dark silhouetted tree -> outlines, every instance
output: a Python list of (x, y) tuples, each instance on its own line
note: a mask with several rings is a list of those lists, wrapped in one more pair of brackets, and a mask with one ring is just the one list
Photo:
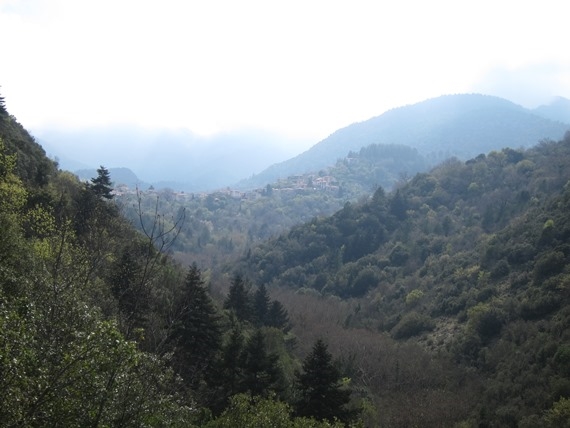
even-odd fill
[(241, 386), (241, 392), (248, 392), (253, 396), (265, 396), (271, 392), (276, 392), (280, 390), (281, 372), (278, 365), (278, 356), (274, 354), (268, 354), (266, 349), (264, 337), (261, 330), (257, 330), (248, 341), (244, 350), (241, 360), (243, 364), (243, 378)]
[(112, 190), (112, 184), (109, 171), (103, 166), (97, 169), (98, 176), (91, 179), (90, 189), (98, 196), (107, 199), (113, 199)]
[(404, 197), (398, 188), (393, 195), (389, 202), (389, 207), (390, 213), (396, 217), (400, 220), (404, 220), (406, 217), (407, 203)]
[(275, 300), (271, 302), (268, 310), (265, 321), (265, 325), (270, 327), (274, 327), (282, 330), (286, 332), (290, 330), (290, 323), (287, 311), (279, 301)]
[(299, 416), (313, 417), (319, 420), (333, 421), (335, 418), (347, 423), (355, 414), (345, 407), (350, 400), (351, 391), (343, 387), (339, 371), (332, 362), (332, 356), (328, 351), (327, 345), (320, 339), (315, 344), (311, 352), (305, 359), (303, 363), (303, 372), (297, 375), (299, 393), (300, 397), (296, 404), (296, 411)]
[(111, 268), (111, 274), (109, 280), (114, 297), (117, 299), (119, 309), (124, 319), (126, 337), (129, 337), (132, 329), (142, 327), (145, 325), (149, 307), (150, 299), (149, 291), (141, 277), (142, 275), (142, 268), (133, 250), (126, 250)]
[(265, 325), (267, 316), (269, 310), (270, 304), (270, 298), (266, 288), (264, 284), (260, 285), (254, 295), (253, 301), (253, 305), (254, 317), (256, 324), (259, 326)]
[(195, 385), (205, 377), (211, 370), (215, 356), (221, 348), (221, 331), (219, 323), (220, 317), (205, 287), (201, 272), (194, 263), (189, 269), (185, 280), (183, 293), (173, 330), (172, 338), (175, 342), (175, 358), (179, 371), (186, 382)]
[(235, 325), (222, 347), (219, 358), (216, 361), (216, 369), (209, 380), (213, 387), (210, 408), (216, 413), (221, 412), (227, 405), (230, 397), (240, 392), (240, 386), (243, 373), (242, 366), (242, 359), (244, 347), (244, 339), (241, 330)]
[(250, 321), (252, 317), (252, 311), (249, 293), (246, 283), (241, 275), (237, 274), (233, 278), (228, 295), (224, 303), (224, 309), (229, 309), (234, 313), (238, 320), (243, 321)]

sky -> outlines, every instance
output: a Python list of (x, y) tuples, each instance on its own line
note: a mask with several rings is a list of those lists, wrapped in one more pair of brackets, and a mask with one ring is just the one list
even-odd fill
[(535, 107), (559, 95), (570, 99), (570, 54), (568, 48), (567, 1), (451, 0), (366, 1), (272, 0), (0, 0), (0, 90), (8, 109), (25, 127), (32, 130), (50, 127), (77, 128), (117, 124), (134, 124), (148, 128), (185, 128), (203, 136), (243, 129), (261, 129), (300, 140), (317, 142), (341, 127), (382, 114), (386, 110), (446, 94), (475, 92), (501, 96), (528, 107)]

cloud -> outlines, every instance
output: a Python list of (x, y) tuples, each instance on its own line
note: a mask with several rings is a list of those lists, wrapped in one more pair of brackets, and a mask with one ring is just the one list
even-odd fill
[[(482, 0), (468, 5), (447, 0), (392, 2), (357, 0), (352, 2), (295, 0), (271, 2), (256, 0), (231, 1), (161, 0), (0, 0), (0, 40), (10, 41), (3, 45), (0, 83), (9, 111), (25, 124), (33, 128), (54, 125), (83, 127), (130, 122), (145, 127), (184, 127), (201, 134), (256, 128), (319, 140), (343, 126), (381, 114), (385, 110), (444, 94), (476, 91), (504, 96), (520, 102), (531, 102), (541, 90), (549, 90), (548, 95), (563, 95), (553, 85), (570, 85), (567, 69), (557, 64), (566, 56), (566, 4), (548, 0), (539, 7), (523, 2)], [(521, 87), (525, 88), (530, 101), (521, 97)], [(530, 64), (551, 64), (533, 70)], [(532, 72), (540, 74), (538, 82)]]
[(570, 97), (570, 63), (548, 61), (550, 62), (534, 63), (512, 68), (502, 67), (497, 67), (490, 70), (473, 86), (474, 91), (502, 97), (529, 108), (533, 108), (545, 103), (557, 96)]

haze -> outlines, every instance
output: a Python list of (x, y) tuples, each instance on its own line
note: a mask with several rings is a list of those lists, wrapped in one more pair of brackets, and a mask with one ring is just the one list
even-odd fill
[(78, 129), (123, 125), (147, 129), (183, 129), (201, 136), (255, 130), (280, 137), (266, 139), (268, 145), (287, 145), (288, 153), (302, 151), (343, 126), (381, 114), (389, 109), (445, 94), (476, 92), (500, 96), (532, 108), (556, 96), (570, 97), (570, 61), (566, 45), (566, 2), (486, 1), (473, 2), (433, 1), (374, 2), (307, 1), (154, 1), (0, 0), (0, 37), (3, 42), (0, 71), (0, 89), (10, 113), (40, 138), (48, 129)]

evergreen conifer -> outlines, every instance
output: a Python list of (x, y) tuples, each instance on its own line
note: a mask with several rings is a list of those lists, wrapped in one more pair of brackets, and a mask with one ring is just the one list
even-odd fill
[(300, 397), (296, 404), (296, 411), (299, 416), (313, 417), (319, 420), (327, 420), (333, 422), (336, 418), (346, 423), (352, 419), (353, 413), (345, 407), (350, 400), (351, 391), (343, 387), (339, 371), (332, 362), (332, 356), (329, 352), (326, 344), (320, 338), (313, 347), (312, 351), (305, 359), (303, 363), (303, 373), (298, 374), (297, 378)]

